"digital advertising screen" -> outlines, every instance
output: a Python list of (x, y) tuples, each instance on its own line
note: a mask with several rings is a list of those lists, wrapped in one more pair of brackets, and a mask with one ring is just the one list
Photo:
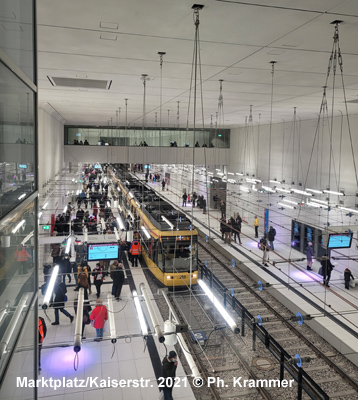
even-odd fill
[(87, 247), (87, 260), (90, 261), (113, 260), (118, 259), (118, 243), (100, 243), (96, 244), (89, 244)]
[(329, 234), (328, 244), (327, 248), (331, 249), (346, 248), (350, 248), (351, 246), (352, 241), (353, 233), (341, 233), (337, 234)]

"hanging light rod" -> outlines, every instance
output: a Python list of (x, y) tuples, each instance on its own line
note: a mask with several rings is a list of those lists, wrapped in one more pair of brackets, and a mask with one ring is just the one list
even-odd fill
[(311, 199), (311, 202), (315, 202), (320, 203), (327, 205), (328, 205), (328, 202), (326, 201), (315, 199)]
[(275, 193), (275, 190), (271, 188), (266, 186), (262, 186), (262, 190), (263, 189), (266, 191), (270, 192)]
[(339, 209), (353, 213), (358, 213), (358, 210), (348, 208), (344, 207), (339, 207)]
[(305, 191), (300, 190), (291, 188), (289, 189), (293, 192), (307, 196), (312, 196), (312, 194)]
[(236, 175), (243, 176), (245, 174), (241, 173), (238, 173), (237, 171)]
[(305, 190), (309, 192), (317, 193), (318, 194), (322, 194), (323, 192), (319, 190), (317, 190), (306, 188)]
[(296, 208), (294, 207), (284, 203), (279, 203), (281, 202), (277, 203), (277, 204), (287, 208), (294, 209)]
[(286, 189), (278, 188), (276, 188), (276, 191), (287, 193), (291, 193), (291, 191)]
[(281, 184), (281, 182), (276, 180), (269, 180), (269, 182), (273, 183), (277, 183)]
[(323, 193), (326, 193), (335, 195), (344, 196), (344, 193), (340, 192), (338, 192), (327, 190), (323, 190)]

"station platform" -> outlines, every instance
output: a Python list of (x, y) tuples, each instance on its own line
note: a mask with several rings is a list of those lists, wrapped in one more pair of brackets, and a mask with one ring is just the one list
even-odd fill
[[(182, 207), (182, 192), (183, 186), (179, 180), (171, 179), (170, 185), (167, 190), (163, 191), (160, 183), (148, 183), (151, 187), (195, 221), (194, 224), (200, 235), (210, 237), (210, 243), (225, 256), (236, 261), (236, 268), (240, 268), (256, 282), (270, 283), (270, 287), (263, 290), (269, 290), (271, 294), (293, 313), (299, 312), (303, 315), (312, 315), (313, 319), (305, 322), (323, 338), (356, 365), (358, 365), (358, 287), (351, 287), (349, 291), (345, 290), (341, 272), (333, 271), (329, 288), (322, 285), (322, 277), (317, 273), (321, 265), (318, 261), (313, 263), (312, 271), (306, 270), (306, 260), (292, 264), (282, 261), (286, 259), (305, 258), (303, 254), (291, 248), (290, 239), (275, 241), (275, 251), (269, 252), (269, 268), (262, 266), (262, 252), (258, 247), (258, 239), (254, 239), (254, 226), (246, 223), (242, 224), (241, 245), (234, 242), (230, 246), (221, 239), (220, 226), (220, 211), (207, 208), (207, 214), (203, 214), (202, 210), (193, 207), (188, 202), (186, 207)], [(231, 206), (227, 219), (235, 214), (235, 207)], [(138, 179), (144, 179), (144, 175), (137, 173)], [(281, 263), (274, 265), (273, 261), (281, 261)], [(238, 206), (236, 211), (242, 211)]]
[[(112, 344), (108, 332), (104, 332), (104, 339), (100, 342), (94, 341), (97, 331), (90, 325), (86, 325), (81, 349), (76, 360), (73, 345), (76, 320), (72, 321), (60, 312), (60, 325), (54, 326), (50, 324), (54, 321), (54, 311), (51, 307), (47, 309), (48, 320), (41, 306), (44, 298), (39, 290), (39, 316), (44, 317), (47, 327), (47, 334), (44, 340), (41, 356), (41, 372), (38, 379), (75, 379), (98, 378), (98, 383), (101, 379), (148, 380), (147, 387), (89, 387), (61, 387), (56, 390), (50, 387), (38, 389), (38, 398), (45, 400), (61, 400), (65, 399), (78, 400), (103, 400), (111, 398), (118, 400), (157, 400), (159, 396), (157, 377), (161, 370), (161, 363), (166, 354), (166, 348), (160, 343), (155, 335), (145, 303), (142, 301), (142, 308), (152, 333), (148, 338), (146, 345), (141, 334), (141, 330), (132, 295), (132, 290), (139, 292), (139, 283), (144, 282), (149, 294), (150, 288), (142, 268), (132, 268), (125, 260), (126, 276), (119, 303), (113, 298), (114, 317), (118, 339), (116, 344)], [(2, 400), (28, 400), (28, 390), (16, 386), (16, 378), (21, 370), (21, 377), (33, 378), (33, 361), (30, 357), (32, 353), (26, 350), (32, 343), (34, 337), (29, 337), (21, 352), (14, 357), (2, 395)], [(69, 200), (63, 196), (50, 196), (47, 207), (42, 218), (43, 223), (50, 219), (50, 215), (56, 208), (60, 210)], [(72, 273), (70, 284), (66, 278), (68, 300), (65, 304), (65, 309), (75, 317), (74, 305), (78, 292), (74, 291), (75, 285)], [(43, 262), (52, 262), (49, 245), (39, 245), (39, 287), (44, 281), (42, 266)], [(195, 400), (190, 384), (186, 387), (174, 388), (173, 395), (180, 400)], [(107, 305), (107, 295), (112, 290), (112, 279), (107, 277), (101, 289), (102, 304)], [(16, 272), (11, 285), (23, 286), (28, 275), (20, 275)], [(164, 323), (153, 296), (150, 295), (155, 312), (162, 327)], [(94, 309), (97, 291), (92, 283), (92, 294), (88, 296)], [(181, 377), (187, 376), (179, 359), (176, 376)], [(8, 285), (2, 296), (10, 290), (14, 290), (14, 286)], [(69, 174), (66, 178), (69, 182), (74, 177)], [(167, 346), (167, 351), (173, 350), (174, 346)], [(95, 268), (95, 262), (91, 262), (91, 268)]]

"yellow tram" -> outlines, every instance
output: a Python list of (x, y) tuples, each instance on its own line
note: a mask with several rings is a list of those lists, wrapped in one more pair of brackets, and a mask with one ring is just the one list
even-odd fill
[(129, 175), (125, 172), (119, 173), (110, 167), (106, 170), (112, 177), (117, 186), (119, 207), (125, 217), (134, 220), (135, 227), (141, 235), (142, 255), (150, 272), (163, 285), (169, 288), (187, 287), (197, 284), (198, 274), (197, 242), (198, 232), (192, 228), (190, 220), (179, 210), (175, 208), (152, 189), (133, 175)]

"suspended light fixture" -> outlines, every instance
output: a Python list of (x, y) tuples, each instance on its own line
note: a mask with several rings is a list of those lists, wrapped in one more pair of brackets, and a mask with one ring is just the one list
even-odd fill
[(134, 290), (133, 289), (132, 293), (136, 310), (139, 320), (141, 328), (142, 334), (144, 337), (148, 336), (148, 329), (147, 325), (142, 308), (141, 307), (137, 292)]
[(289, 190), (284, 189), (280, 188), (276, 188), (276, 192), (277, 191), (285, 193), (291, 193), (291, 191)]
[(131, 197), (129, 198), (134, 198), (134, 195), (130, 192), (127, 194)]
[(18, 200), (20, 200), (25, 197), (26, 197), (26, 193), (24, 193), (18, 197)]
[(263, 189), (269, 192), (275, 193), (276, 191), (275, 190), (271, 188), (266, 186), (262, 186), (262, 190)]
[(234, 173), (230, 172), (226, 173), (229, 175), (234, 175)]
[(245, 174), (241, 173), (236, 173), (236, 175), (243, 176)]
[(313, 199), (310, 199), (311, 202), (315, 202), (323, 204), (328, 205), (328, 201), (326, 201), (315, 199), (311, 198)]
[(277, 183), (280, 184), (281, 184), (281, 182), (276, 180), (269, 180), (269, 182), (277, 184)]
[(308, 193), (308, 192), (296, 189), (291, 188), (289, 189), (293, 192), (307, 196), (312, 196), (312, 193)]
[(348, 208), (339, 206), (338, 208), (342, 210), (347, 211), (349, 212), (358, 214), (358, 210)]
[(321, 208), (328, 209), (328, 206), (322, 205), (324, 204), (313, 203), (307, 202), (306, 205), (309, 206), (317, 208)]
[(48, 202), (46, 202), (42, 207), (43, 210), (46, 209), (47, 205), (48, 207)]
[(69, 237), (67, 240), (67, 242), (65, 251), (65, 255), (69, 255), (70, 253), (71, 247), (72, 237)]
[(287, 208), (294, 209), (296, 208), (287, 204), (278, 202), (277, 204)]
[(123, 231), (125, 230), (125, 227), (121, 218), (119, 217), (117, 217), (117, 221), (120, 229)]
[(297, 202), (285, 199), (282, 200), (282, 201), (290, 203), (295, 205), (299, 205), (299, 203)]
[(340, 196), (344, 196), (345, 194), (341, 192), (337, 192), (328, 190), (323, 190), (323, 193), (331, 194)]
[(310, 192), (318, 194), (322, 194), (323, 192), (319, 190), (309, 189), (311, 188), (309, 188), (304, 189), (308, 192)]
[(198, 278), (198, 282), (200, 286), (209, 299), (213, 304), (218, 311), (225, 320), (235, 334), (238, 334), (240, 331), (232, 317), (231, 317), (227, 311), (219, 301), (214, 295), (213, 293), (203, 280), (199, 279)]
[(52, 295), (55, 283), (58, 275), (59, 270), (59, 266), (57, 263), (53, 268), (51, 277), (49, 283), (48, 282), (46, 293), (43, 301), (42, 308), (43, 309), (47, 309), (49, 305)]

